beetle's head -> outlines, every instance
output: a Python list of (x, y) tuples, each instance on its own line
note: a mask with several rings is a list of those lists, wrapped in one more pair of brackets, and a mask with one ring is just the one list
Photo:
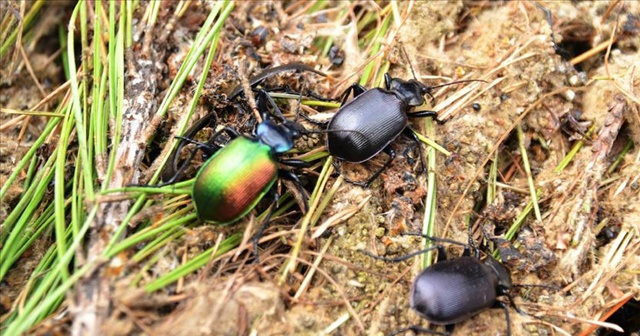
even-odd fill
[(307, 132), (306, 128), (305, 128), (299, 123), (295, 121), (291, 120), (285, 120), (282, 125), (282, 127), (287, 129), (292, 139), (296, 139), (298, 138)]

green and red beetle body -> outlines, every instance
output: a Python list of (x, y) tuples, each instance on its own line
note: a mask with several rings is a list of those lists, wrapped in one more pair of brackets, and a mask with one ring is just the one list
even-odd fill
[[(273, 203), (262, 224), (253, 238), (257, 261), (257, 243), (276, 208), (279, 196), (274, 183), (280, 178), (293, 181), (307, 206), (306, 195), (295, 172), (291, 170), (281, 169), (280, 165), (295, 167), (309, 167), (308, 163), (301, 160), (279, 158), (294, 147), (294, 139), (298, 138), (305, 129), (295, 122), (286, 120), (273, 100), (265, 90), (257, 90), (256, 103), (262, 114), (262, 121), (258, 123), (253, 135), (238, 135), (236, 131), (227, 127), (214, 134), (206, 144), (191, 140), (199, 131), (208, 126), (214, 127), (217, 118), (213, 112), (198, 120), (186, 133), (187, 137), (179, 137), (182, 141), (173, 153), (163, 173), (167, 184), (174, 183), (184, 171), (199, 148), (210, 156), (199, 170), (196, 176), (192, 191), (192, 199), (200, 220), (221, 225), (231, 224), (239, 220), (253, 210), (267, 194), (273, 194)], [(294, 63), (269, 69), (249, 81), (252, 89), (265, 79), (279, 73), (290, 71), (307, 71), (325, 75), (305, 65)], [(193, 143), (198, 146), (178, 168), (179, 152), (187, 143)], [(232, 100), (242, 94), (242, 87), (238, 86), (229, 96)], [(218, 144), (224, 132), (228, 135), (225, 145)], [(268, 118), (270, 109), (278, 123)], [(240, 103), (235, 106), (242, 108)]]
[(221, 224), (230, 224), (243, 217), (254, 208), (272, 187), (278, 176), (278, 165), (271, 151), (271, 147), (253, 139), (245, 137), (239, 137), (230, 141), (228, 145), (219, 150), (202, 166), (197, 175), (193, 187), (192, 196), (200, 220), (214, 222)]

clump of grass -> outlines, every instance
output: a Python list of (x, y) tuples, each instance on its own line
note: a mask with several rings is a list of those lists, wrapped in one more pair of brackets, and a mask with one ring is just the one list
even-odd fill
[[(133, 44), (133, 14), (137, 3), (78, 2), (73, 9), (68, 30), (67, 23), (61, 23), (60, 45), (66, 47), (61, 54), (68, 83), (63, 87), (65, 95), (52, 113), (3, 111), (47, 118), (46, 125), (29, 150), (20, 160), (0, 191), (0, 199), (4, 199), (12, 185), (23, 183), (24, 189), (22, 196), (5, 221), (0, 237), (2, 265), (0, 269), (0, 279), (4, 279), (12, 270), (12, 266), (36, 244), (48, 241), (48, 234), (56, 239), (41, 256), (30, 255), (37, 261), (22, 292), (3, 322), (3, 333), (10, 335), (21, 334), (65, 306), (68, 290), (84, 285), (78, 282), (83, 276), (107, 266), (99, 259), (109, 259), (142, 243), (148, 244), (133, 256), (132, 261), (141, 262), (153, 252), (166, 247), (185, 233), (184, 228), (196, 222), (196, 215), (183, 216), (188, 208), (170, 214), (154, 225), (148, 220), (132, 230), (129, 226), (134, 215), (156, 202), (148, 196), (158, 193), (167, 195), (188, 193), (187, 184), (158, 189), (138, 188), (123, 189), (122, 164), (127, 160), (122, 145), (131, 134), (127, 118), (136, 113), (123, 104), (136, 92), (125, 92), (128, 62), (127, 51)], [(213, 5), (181, 68), (157, 111), (161, 118), (203, 56), (206, 62), (200, 66), (200, 80), (180, 129), (184, 129), (197, 104), (217, 47), (221, 27), (233, 7), (232, 2), (219, 2)], [(231, 235), (212, 250), (206, 250), (177, 269), (144, 286), (149, 291), (157, 290), (190, 273), (210, 260), (222, 255), (238, 244), (238, 235)], [(17, 42), (36, 16), (41, 15), (44, 1), (35, 1), (19, 26), (7, 24), (0, 27), (10, 37), (0, 45), (0, 55), (5, 55)], [(132, 199), (136, 200), (124, 216), (110, 223), (104, 222), (104, 205), (110, 202)], [(151, 6), (138, 28), (147, 27), (149, 34), (156, 26), (159, 7), (159, 3)], [(51, 154), (41, 160), (37, 157), (38, 148), (46, 144), (54, 146)], [(185, 12), (185, 4), (176, 6), (175, 16)], [(78, 53), (84, 53), (80, 64), (76, 64)], [(167, 203), (162, 209), (179, 209)], [(88, 255), (78, 252), (87, 247)], [(158, 171), (151, 181), (157, 180)]]

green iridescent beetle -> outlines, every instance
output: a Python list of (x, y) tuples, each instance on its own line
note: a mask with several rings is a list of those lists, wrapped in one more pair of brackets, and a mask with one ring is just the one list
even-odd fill
[[(192, 189), (192, 197), (199, 219), (205, 222), (212, 222), (219, 225), (231, 224), (246, 216), (269, 192), (273, 194), (273, 203), (264, 221), (254, 236), (253, 241), (257, 261), (258, 242), (276, 208), (275, 206), (279, 196), (274, 187), (275, 182), (280, 178), (293, 181), (303, 199), (303, 204), (307, 206), (307, 195), (294, 171), (281, 169), (279, 165), (301, 168), (311, 166), (307, 162), (295, 159), (284, 159), (279, 156), (294, 148), (294, 140), (306, 130), (295, 122), (286, 120), (266, 91), (260, 91), (257, 97), (258, 105), (263, 112), (263, 121), (258, 124), (253, 135), (239, 135), (233, 128), (226, 127), (214, 134), (207, 143), (201, 143), (185, 137), (179, 137), (182, 141), (170, 161), (169, 170), (176, 171), (173, 177), (166, 183), (172, 183), (184, 170), (199, 149), (211, 155), (198, 171)], [(188, 159), (176, 170), (178, 151), (187, 143), (195, 143), (197, 146)], [(208, 125), (215, 124), (215, 114), (209, 114), (196, 122), (187, 133), (192, 136)], [(265, 100), (271, 104), (281, 122), (277, 123), (267, 118)], [(215, 144), (225, 133), (229, 140), (223, 145)]]
[[(232, 224), (245, 216), (271, 191), (274, 196), (274, 202), (265, 220), (253, 238), (254, 248), (257, 257), (257, 244), (276, 207), (278, 195), (274, 187), (275, 182), (280, 178), (293, 181), (307, 206), (306, 195), (296, 174), (292, 171), (279, 168), (279, 164), (294, 167), (308, 167), (309, 163), (301, 160), (283, 159), (279, 156), (294, 148), (294, 141), (305, 129), (295, 122), (286, 120), (273, 100), (265, 90), (257, 90), (256, 103), (262, 114), (262, 121), (257, 126), (252, 136), (240, 135), (231, 128), (227, 127), (214, 134), (208, 143), (199, 143), (190, 139), (199, 131), (208, 125), (215, 124), (216, 114), (212, 113), (195, 122), (182, 139), (163, 175), (164, 177), (171, 176), (166, 184), (174, 182), (181, 174), (194, 156), (196, 151), (177, 170), (178, 153), (187, 142), (195, 143), (200, 149), (212, 154), (201, 167), (196, 176), (192, 191), (192, 197), (199, 219), (206, 222), (213, 222), (220, 225)], [(323, 76), (326, 75), (301, 63), (294, 63), (268, 69), (249, 80), (252, 88), (265, 79), (279, 73), (289, 71), (309, 71)], [(241, 96), (242, 90), (240, 85), (229, 94), (229, 100)], [(230, 140), (223, 146), (214, 144), (224, 133)], [(278, 123), (268, 119), (269, 108), (267, 102), (273, 111)]]
[(293, 140), (301, 135), (299, 131), (285, 124), (277, 124), (270, 120), (266, 120), (258, 124), (254, 137), (238, 135), (233, 129), (226, 128), (221, 131), (226, 133), (232, 138), (227, 145), (215, 152), (201, 167), (196, 177), (193, 187), (192, 196), (199, 218), (204, 221), (222, 224), (230, 224), (242, 218), (255, 207), (273, 186), (278, 177), (292, 180), (299, 186), (299, 179), (292, 171), (279, 169), (278, 163), (296, 167), (305, 167), (309, 165), (305, 162), (300, 160), (283, 160), (278, 157), (293, 148)]

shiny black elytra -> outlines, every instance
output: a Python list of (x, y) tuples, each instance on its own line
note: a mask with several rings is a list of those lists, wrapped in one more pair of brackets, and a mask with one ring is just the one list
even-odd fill
[[(449, 325), (463, 321), (490, 307), (504, 308), (508, 317), (508, 311), (504, 302), (497, 300), (498, 296), (508, 295), (508, 291), (511, 287), (511, 281), (509, 273), (498, 261), (488, 256), (484, 263), (472, 256), (463, 256), (449, 260), (441, 260), (421, 272), (415, 279), (411, 290), (410, 305), (419, 315), (434, 324), (443, 325)], [(444, 254), (442, 250), (439, 255)]]
[(380, 260), (396, 262), (405, 260), (433, 249), (438, 249), (438, 257), (437, 262), (421, 271), (412, 283), (410, 298), (410, 307), (423, 318), (436, 325), (445, 325), (448, 333), (443, 333), (417, 326), (412, 326), (398, 330), (388, 336), (397, 335), (410, 330), (419, 333), (427, 333), (441, 335), (447, 335), (452, 331), (454, 324), (465, 320), (489, 308), (500, 308), (504, 309), (507, 322), (507, 335), (511, 335), (510, 321), (508, 308), (505, 302), (498, 300), (499, 296), (506, 296), (511, 306), (518, 312), (524, 314), (515, 304), (509, 292), (512, 285), (510, 274), (504, 266), (491, 256), (487, 256), (484, 262), (480, 261), (478, 253), (472, 257), (468, 245), (451, 240), (420, 235), (435, 242), (456, 244), (465, 246), (465, 251), (462, 257), (447, 259), (443, 245), (438, 245), (399, 258), (388, 258), (377, 256), (365, 251), (361, 252)]
[[(437, 111), (417, 111), (409, 113), (410, 109), (421, 105), (425, 103), (424, 94), (430, 95), (433, 88), (469, 81), (458, 81), (437, 86), (428, 86), (414, 79), (406, 81), (398, 78), (393, 78), (385, 74), (385, 88), (379, 88), (367, 89), (356, 83), (349, 87), (343, 95), (341, 107), (329, 122), (327, 130), (327, 151), (336, 158), (347, 162), (358, 163), (365, 162), (380, 152), (384, 152), (390, 157), (381, 168), (373, 174), (364, 182), (350, 180), (345, 178), (348, 182), (366, 187), (380, 175), (382, 171), (390, 165), (396, 155), (390, 145), (402, 132), (418, 143), (416, 135), (408, 127), (408, 118), (437, 117)], [(350, 102), (345, 101), (352, 92), (354, 97)]]

